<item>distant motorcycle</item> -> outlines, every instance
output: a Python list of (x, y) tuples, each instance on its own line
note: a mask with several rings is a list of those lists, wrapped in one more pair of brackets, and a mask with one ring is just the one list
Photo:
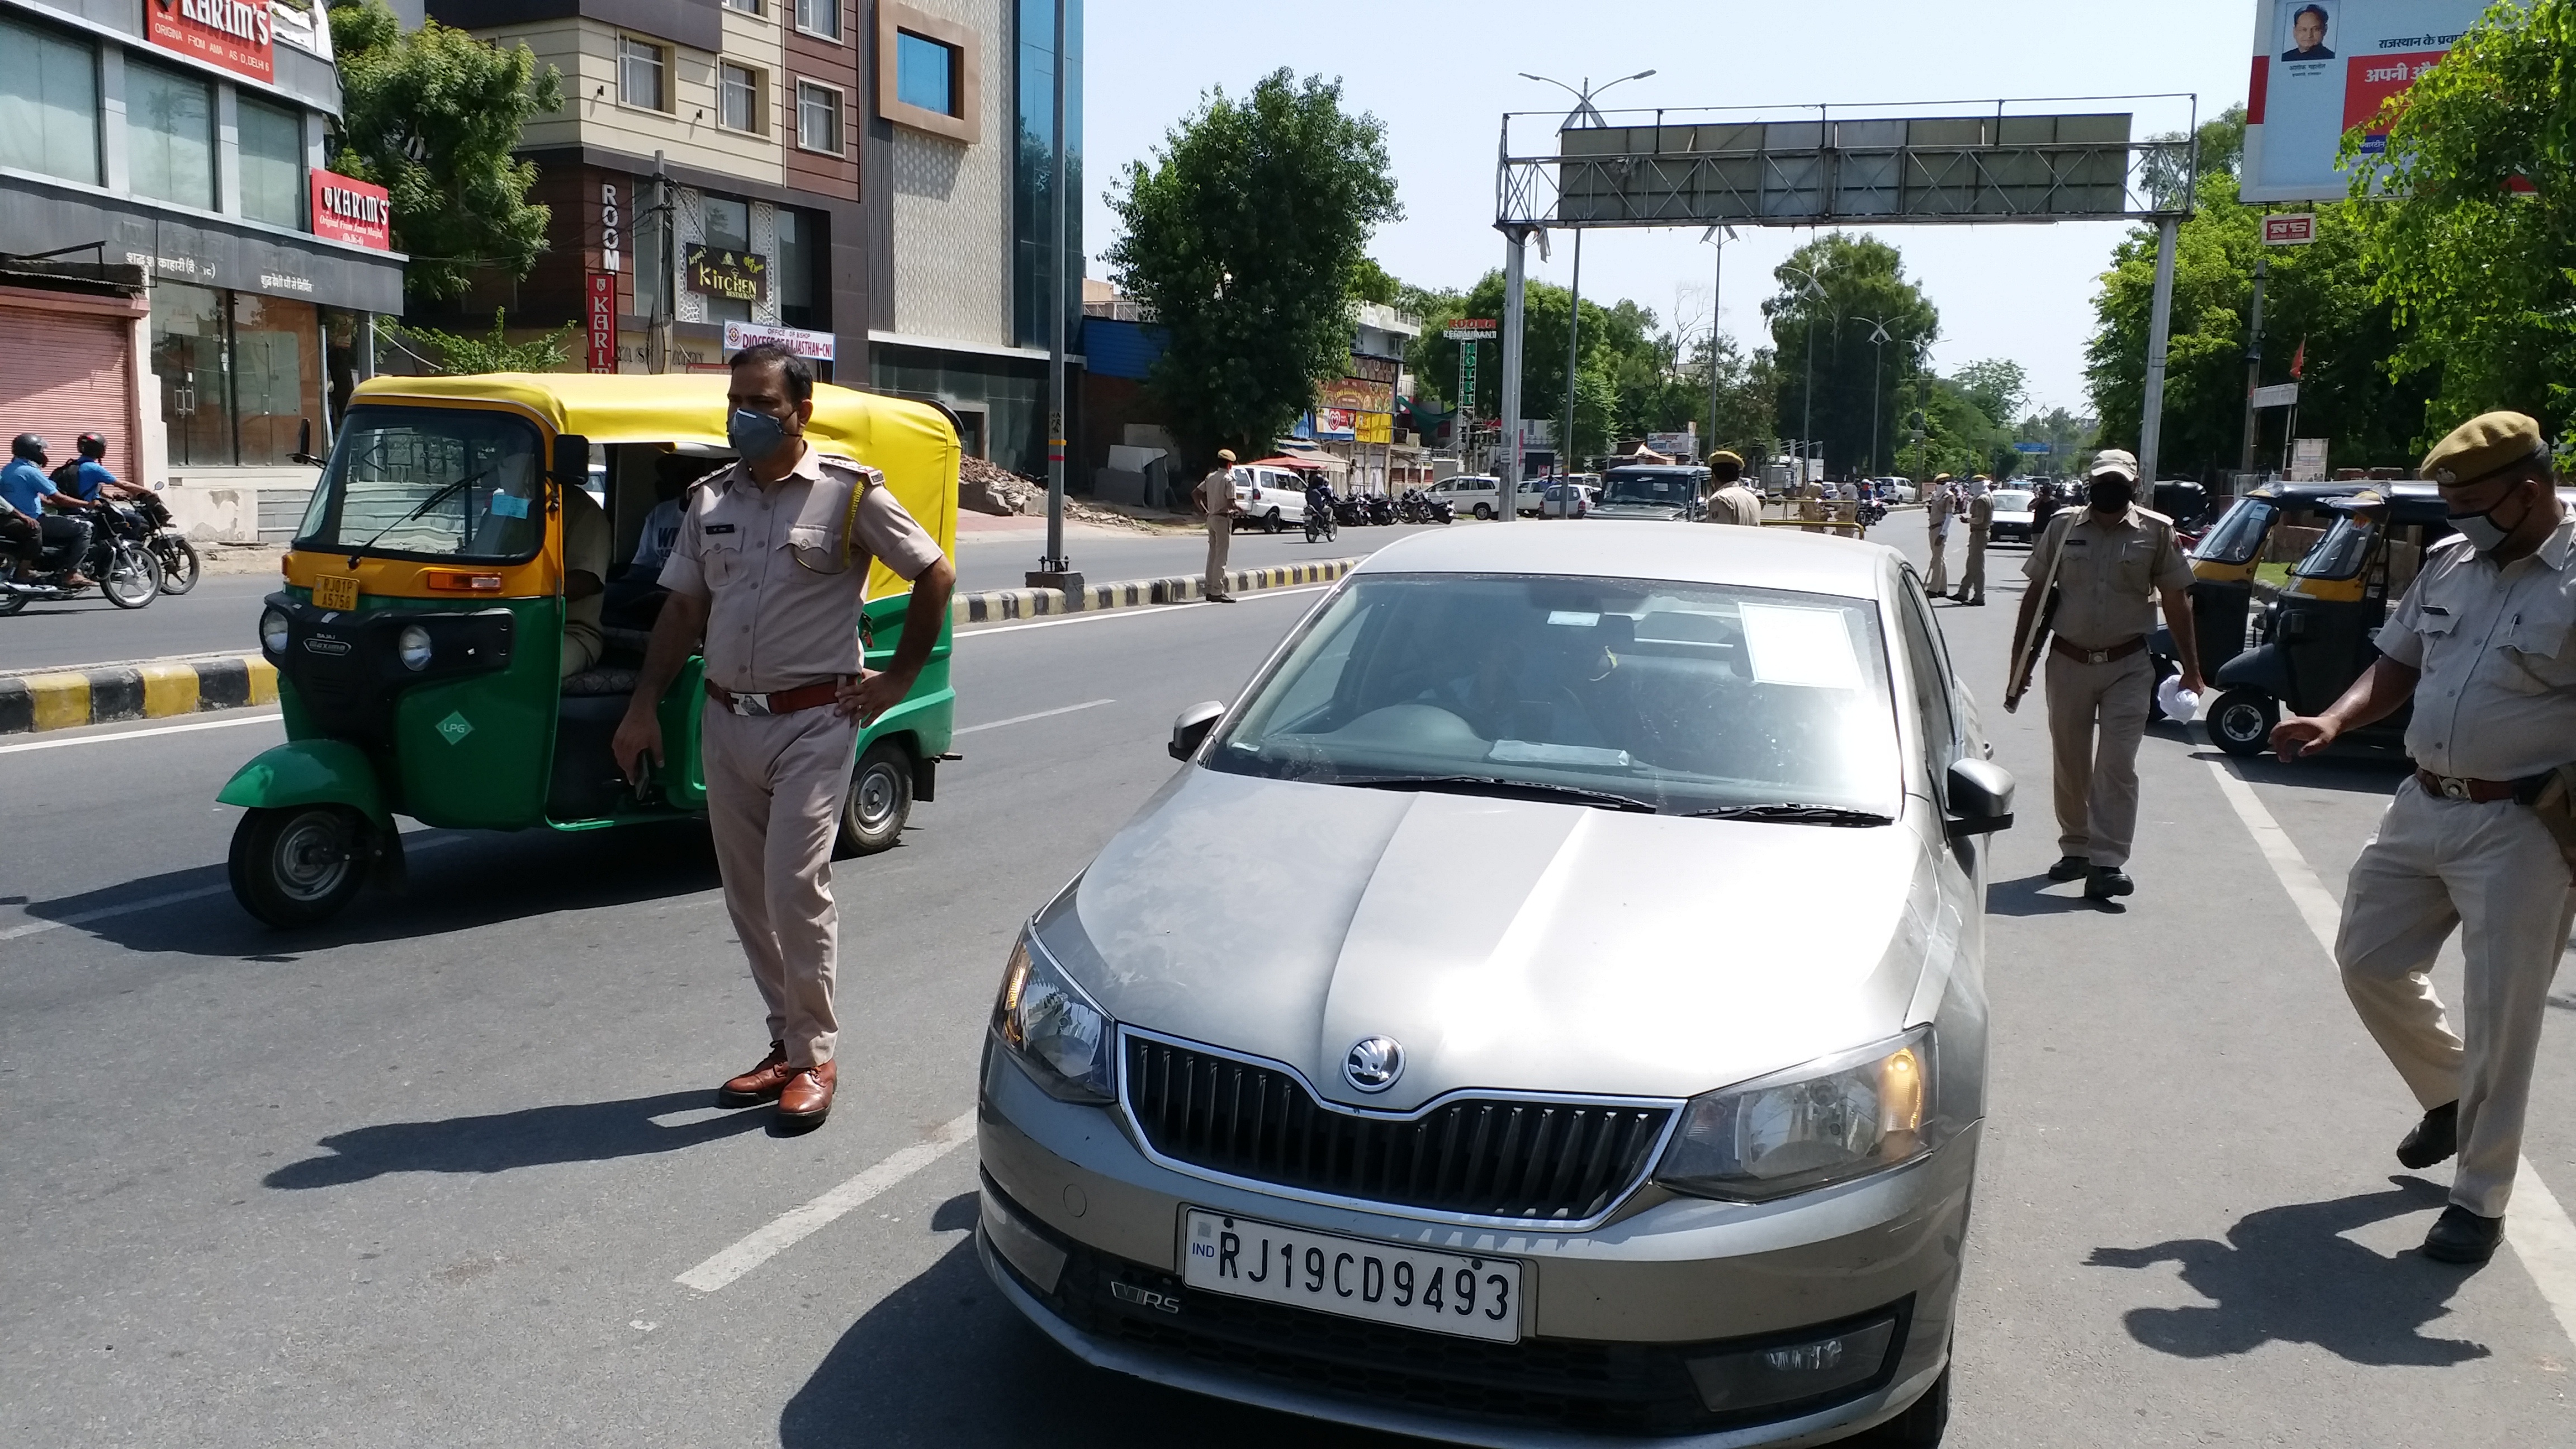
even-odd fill
[(34, 580), (0, 579), (0, 617), (16, 613), (33, 603), (63, 602), (82, 596), (90, 585), (69, 586), (63, 582), (72, 572), (85, 569), (109, 603), (126, 610), (145, 608), (162, 590), (163, 579), (160, 562), (146, 542), (152, 527), (137, 511), (124, 505), (110, 504), (94, 511), (91, 545), (86, 560), (71, 559), (61, 545), (47, 546), (36, 561)]
[(1335, 500), (1334, 511), (1337, 522), (1344, 526), (1366, 526), (1371, 522), (1366, 503), (1357, 497), (1345, 497)]
[(1393, 500), (1382, 494), (1370, 495), (1363, 500), (1371, 523), (1382, 526), (1391, 526), (1397, 522), (1397, 511)]
[(1454, 520), (1454, 506), (1449, 500), (1436, 498), (1418, 488), (1407, 489), (1400, 504), (1400, 517), (1406, 523), (1433, 523), (1448, 524)]
[(1309, 543), (1337, 538), (1338, 526), (1333, 505), (1323, 493), (1309, 493), (1304, 516), (1305, 535)]

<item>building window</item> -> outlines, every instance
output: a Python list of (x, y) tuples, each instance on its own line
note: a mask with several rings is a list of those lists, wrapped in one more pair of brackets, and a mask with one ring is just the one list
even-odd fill
[(942, 115), (955, 116), (955, 76), (959, 55), (955, 47), (905, 31), (897, 31), (897, 99), (902, 103)]
[(130, 59), (126, 65), (125, 96), (130, 188), (136, 196), (209, 210), (215, 209), (212, 93), (206, 83)]
[(763, 13), (761, 0), (724, 0), (725, 7), (749, 15), (757, 16)]
[(301, 229), (305, 224), (304, 212), (306, 196), (303, 120), (297, 111), (260, 102), (245, 95), (238, 99), (238, 127), (242, 215), (248, 219), (282, 227)]
[(816, 36), (836, 41), (842, 37), (840, 0), (796, 0), (796, 24), (799, 29)]
[(95, 54), (90, 46), (9, 21), (0, 21), (0, 164), (94, 185), (100, 182), (98, 115), (99, 109)]
[[(703, 238), (707, 247), (740, 257), (751, 254), (750, 209), (746, 201), (709, 194), (701, 197)], [(715, 321), (752, 321), (752, 304), (749, 300), (709, 294), (705, 298), (708, 320)]]
[[(1017, 0), (1016, 143), (1013, 165), (1013, 300), (1016, 338), (1021, 346), (1046, 347), (1054, 333), (1049, 307), (1054, 298), (1055, 246), (1053, 230), (1053, 35), (1056, 0)], [(1077, 280), (1084, 275), (1082, 230), (1084, 81), (1082, 0), (1063, 0), (1066, 38), (1066, 209), (1065, 272), (1069, 282), (1062, 303), (1069, 332), (1080, 328), (1081, 290)]]
[[(159, 383), (169, 462), (184, 466), (235, 464), (230, 368), (226, 351), (224, 293), (177, 282), (158, 281), (150, 291), (151, 367)], [(129, 105), (133, 70), (129, 65)]]
[(798, 144), (801, 149), (835, 155), (842, 153), (842, 100), (840, 91), (816, 83), (800, 81), (798, 85)]
[[(239, 463), (255, 467), (287, 464), (299, 443), (302, 423), (314, 420), (322, 390), (319, 314), (313, 304), (236, 291), (231, 294), (235, 424)], [(328, 428), (315, 427), (314, 437), (324, 437)]]
[(667, 65), (663, 49), (658, 45), (628, 37), (619, 37), (619, 81), (621, 102), (630, 106), (659, 111), (668, 111), (666, 84)]
[(723, 62), (719, 68), (719, 125), (725, 129), (756, 133), (760, 128), (760, 73), (750, 68)]
[(776, 212), (777, 254), (769, 268), (780, 305), (780, 321), (787, 326), (819, 330), (823, 325), (821, 310), (815, 305), (817, 274), (821, 253), (821, 223), (817, 215), (782, 207)]

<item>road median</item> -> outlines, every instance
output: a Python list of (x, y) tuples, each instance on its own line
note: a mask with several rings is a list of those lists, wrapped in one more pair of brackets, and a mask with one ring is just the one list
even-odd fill
[[(952, 618), (959, 626), (1117, 609), (1188, 603), (1204, 598), (1203, 576), (1135, 580), (1088, 586), (1077, 593), (1050, 589), (991, 590), (958, 594), (952, 602)], [(1335, 582), (1365, 560), (1346, 558), (1232, 571), (1227, 576), (1230, 591), (1238, 592)]]

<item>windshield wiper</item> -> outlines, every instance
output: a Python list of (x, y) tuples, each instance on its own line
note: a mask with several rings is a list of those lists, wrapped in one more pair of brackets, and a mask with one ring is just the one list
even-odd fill
[(1483, 795), (1514, 796), (1558, 800), (1634, 812), (1659, 813), (1654, 803), (1630, 796), (1566, 785), (1484, 776), (1444, 775), (1348, 777), (1332, 783), (1368, 788), (1417, 789)]
[(1688, 817), (1852, 827), (1875, 827), (1893, 824), (1892, 816), (1835, 806), (1789, 802), (1763, 804), (1739, 805), (1687, 812)]
[(348, 556), (347, 567), (354, 570), (360, 561), (385, 534), (422, 516), (457, 491), (497, 470), (498, 464), (460, 478), (437, 490), (408, 513), (378, 530)]

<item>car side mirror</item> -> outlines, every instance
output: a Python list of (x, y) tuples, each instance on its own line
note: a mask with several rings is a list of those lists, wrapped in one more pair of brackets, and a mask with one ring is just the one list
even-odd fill
[(1227, 707), (1220, 702), (1208, 701), (1188, 707), (1178, 715), (1172, 727), (1168, 748), (1170, 754), (1175, 760), (1186, 761), (1194, 755), (1213, 727), (1224, 716)]
[(2016, 783), (2009, 772), (1987, 760), (1964, 758), (1950, 764), (1946, 777), (1948, 801), (1947, 832), (1952, 838), (1993, 833), (2012, 827)]

